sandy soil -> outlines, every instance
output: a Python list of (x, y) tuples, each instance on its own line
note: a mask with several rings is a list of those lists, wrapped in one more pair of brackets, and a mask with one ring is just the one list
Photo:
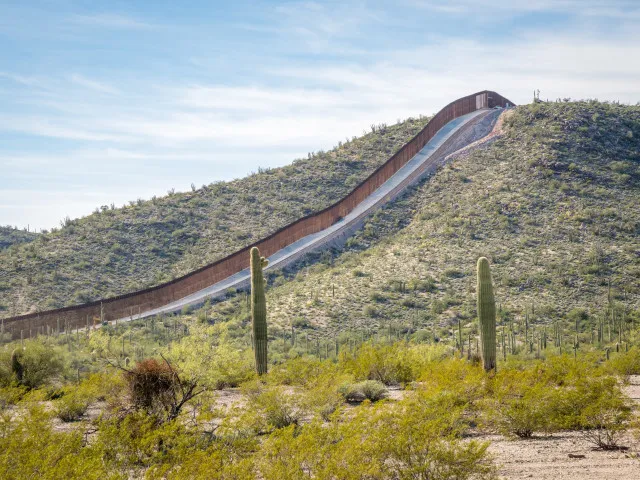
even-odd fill
[[(500, 435), (476, 435), (473, 439), (491, 442), (489, 450), (499, 468), (500, 479), (515, 480), (533, 478), (539, 479), (568, 480), (640, 480), (640, 439), (629, 435), (620, 443), (630, 448), (626, 451), (598, 451), (578, 432), (564, 432), (548, 437), (538, 437), (530, 439), (516, 439), (506, 438)], [(226, 389), (218, 392), (217, 405), (224, 409), (242, 406), (246, 400), (239, 389)], [(626, 394), (640, 406), (640, 376), (633, 376), (625, 389)], [(92, 405), (83, 420), (88, 421), (94, 420), (106, 406), (101, 403)], [(388, 392), (388, 398), (392, 401), (398, 401), (409, 393), (396, 387), (391, 387)], [(68, 424), (55, 420), (56, 430), (68, 430), (77, 426), (75, 422)]]
[[(640, 439), (628, 436), (620, 444), (630, 447), (628, 451), (616, 451), (610, 452), (593, 450), (592, 445), (583, 438), (579, 432), (566, 432), (545, 438), (541, 437), (527, 440), (519, 439), (508, 439), (499, 435), (483, 436), (478, 438), (492, 442), (489, 450), (495, 457), (496, 462), (500, 467), (501, 478), (512, 480), (529, 478), (561, 480), (640, 480)], [(630, 384), (625, 387), (625, 393), (640, 404), (640, 376), (631, 376)], [(570, 458), (570, 454), (580, 458)]]
[[(613, 480), (640, 479), (640, 459), (634, 451), (616, 452), (594, 451), (591, 445), (577, 432), (568, 432), (545, 438), (519, 439), (510, 440), (498, 435), (481, 437), (492, 442), (489, 450), (495, 457), (496, 462), (500, 467), (500, 477), (511, 480), (529, 478), (563, 480), (611, 479)], [(629, 438), (624, 441), (625, 445), (637, 444), (634, 439)], [(570, 458), (569, 454), (579, 457), (585, 458)]]

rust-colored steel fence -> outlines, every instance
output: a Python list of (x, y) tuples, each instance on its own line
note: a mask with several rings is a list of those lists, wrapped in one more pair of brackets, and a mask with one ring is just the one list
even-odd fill
[(419, 133), (345, 197), (321, 211), (299, 219), (261, 240), (213, 263), (166, 283), (135, 292), (84, 304), (3, 319), (2, 328), (14, 338), (29, 337), (67, 329), (90, 328), (97, 320), (108, 321), (126, 317), (157, 308), (201, 290), (249, 267), (249, 249), (254, 246), (258, 247), (264, 256), (270, 256), (282, 248), (308, 235), (327, 228), (346, 215), (401, 168), (447, 123), (456, 118), (480, 109), (513, 106), (512, 102), (493, 91), (483, 91), (455, 100), (439, 111)]

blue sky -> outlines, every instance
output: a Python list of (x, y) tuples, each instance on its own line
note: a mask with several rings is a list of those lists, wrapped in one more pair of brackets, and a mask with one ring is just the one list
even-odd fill
[(541, 98), (596, 98), (633, 103), (640, 102), (640, 5), (639, 1), (551, 0), (508, 1), (428, 0), (309, 2), (251, 1), (217, 2), (36, 0), (13, 2), (0, 1), (0, 223), (46, 229), (57, 225), (62, 218), (86, 215), (98, 206), (136, 199), (238, 177), (267, 166), (278, 166), (367, 130), (372, 123), (392, 123), (409, 116), (434, 113), (451, 100), (482, 89), (493, 89), (521, 104), (530, 101), (533, 89), (541, 89)]

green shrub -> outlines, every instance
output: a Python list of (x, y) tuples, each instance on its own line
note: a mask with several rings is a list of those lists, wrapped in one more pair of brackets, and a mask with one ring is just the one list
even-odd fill
[[(64, 368), (63, 358), (59, 351), (52, 346), (37, 340), (26, 341), (24, 349), (19, 348), (15, 350), (13, 355), (7, 351), (2, 352), (0, 359), (0, 381), (2, 385), (6, 386), (13, 382), (31, 389), (38, 388), (60, 376), (63, 372)], [(16, 364), (19, 364), (20, 374), (16, 377)]]
[(358, 380), (375, 380), (387, 385), (408, 383), (416, 378), (418, 366), (417, 360), (406, 347), (406, 345), (401, 343), (383, 346), (366, 343), (357, 350), (354, 355), (345, 355), (340, 358), (340, 369), (352, 375)]
[(632, 375), (640, 375), (640, 348), (634, 346), (626, 352), (615, 355), (609, 363), (611, 369), (618, 374), (626, 378)]
[(556, 391), (544, 383), (539, 382), (528, 372), (523, 372), (515, 370), (500, 371), (495, 379), (494, 388), (494, 398), (489, 401), (488, 413), (488, 425), (495, 428), (500, 432), (506, 435), (514, 435), (524, 439), (530, 437), (537, 433), (550, 433), (559, 429), (556, 419), (555, 410), (561, 400)]
[(316, 384), (314, 387), (302, 393), (302, 402), (305, 410), (317, 415), (324, 421), (329, 421), (335, 413), (344, 403), (344, 398), (335, 383), (334, 378), (325, 382)]
[(90, 401), (88, 397), (76, 392), (65, 395), (60, 399), (55, 402), (54, 409), (56, 416), (61, 420), (65, 422), (70, 422), (79, 420), (87, 411)]
[(397, 406), (388, 403), (358, 407), (352, 416), (341, 421), (335, 420), (327, 424), (316, 422), (296, 428), (281, 429), (265, 439), (260, 452), (255, 456), (257, 470), (262, 478), (284, 479), (303, 478), (358, 480), (367, 479), (486, 479), (496, 478), (496, 469), (487, 453), (488, 444), (474, 441), (463, 441), (451, 432), (448, 414), (440, 410), (436, 411), (418, 402), (402, 400)]
[[(630, 399), (624, 395), (616, 378), (609, 376), (604, 376), (593, 378), (585, 378), (573, 389), (567, 400), (573, 413), (579, 408), (578, 426), (584, 438), (600, 449), (609, 450), (619, 448), (619, 442), (621, 437), (629, 428), (632, 417), (632, 405)], [(576, 424), (569, 425), (575, 428)]]
[(305, 412), (301, 401), (292, 392), (288, 392), (285, 387), (277, 386), (266, 386), (258, 382), (254, 382), (244, 387), (246, 393), (248, 397), (248, 402), (249, 412), (256, 417), (256, 423), (254, 427), (256, 431), (260, 431), (283, 428), (292, 425), (297, 425)]
[(352, 384), (346, 384), (341, 386), (339, 390), (345, 399), (350, 402), (360, 402), (367, 400), (374, 402), (384, 399), (387, 395), (387, 390), (383, 383), (373, 380), (365, 380), (365, 381)]
[(30, 478), (49, 480), (80, 478), (90, 480), (125, 478), (113, 471), (109, 472), (98, 449), (83, 446), (83, 433), (78, 430), (59, 432), (53, 430), (49, 415), (42, 408), (33, 406), (23, 411), (9, 424), (0, 420), (0, 478), (8, 480), (20, 480)]
[(266, 380), (269, 384), (280, 385), (285, 385), (312, 386), (325, 381), (327, 377), (335, 379), (340, 373), (336, 365), (330, 362), (322, 361), (314, 357), (305, 356), (289, 359), (283, 363), (273, 367), (266, 378)]
[(4, 408), (11, 405), (15, 405), (26, 395), (28, 391), (27, 387), (23, 386), (18, 386), (10, 385), (8, 386), (0, 387), (0, 409)]
[(371, 318), (379, 316), (378, 315), (378, 310), (374, 307), (371, 305), (366, 305), (363, 310), (364, 315)]

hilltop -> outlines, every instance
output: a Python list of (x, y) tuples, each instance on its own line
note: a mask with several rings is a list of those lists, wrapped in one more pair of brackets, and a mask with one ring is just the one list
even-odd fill
[[(351, 328), (380, 329), (393, 325), (405, 331), (435, 319), (444, 328), (473, 319), (473, 266), (478, 255), (488, 256), (493, 264), (503, 318), (510, 319), (528, 312), (538, 320), (565, 317), (594, 320), (610, 302), (610, 294), (622, 310), (637, 307), (640, 269), (639, 224), (639, 167), (640, 107), (590, 101), (586, 102), (540, 103), (519, 107), (505, 115), (500, 137), (455, 155), (451, 164), (370, 218), (364, 228), (348, 241), (344, 248), (312, 256), (292, 271), (271, 273), (270, 311), (275, 323), (284, 329), (297, 324), (313, 330), (312, 335), (332, 335)], [(233, 182), (216, 184), (190, 192), (137, 203), (122, 209), (105, 208), (100, 213), (78, 220), (27, 245), (12, 246), (0, 255), (0, 268), (4, 269), (5, 313), (14, 302), (23, 310), (60, 306), (139, 289), (169, 279), (222, 257), (306, 214), (324, 207), (344, 195), (424, 125), (425, 118), (382, 129), (287, 167), (266, 171)], [(231, 310), (243, 324), (248, 314), (233, 306), (240, 298), (216, 306), (217, 316), (228, 319)]]
[[(408, 333), (435, 320), (444, 331), (461, 321), (464, 326), (475, 318), (475, 260), (486, 255), (492, 263), (502, 319), (522, 318), (528, 309), (532, 321), (550, 322), (562, 318), (577, 319), (583, 324), (602, 317), (609, 304), (609, 284), (614, 307), (624, 314), (640, 306), (640, 208), (640, 107), (596, 102), (566, 103), (543, 103), (518, 107), (504, 118), (503, 134), (495, 140), (457, 155), (447, 167), (380, 212), (376, 213), (343, 249), (308, 258), (306, 266), (295, 271), (272, 274), (269, 300), (271, 321), (285, 330), (298, 325), (313, 336), (330, 336), (349, 330), (396, 330)], [(240, 309), (228, 305), (232, 300), (215, 306), (213, 314), (222, 320)], [(237, 315), (245, 322), (247, 311)]]
[(267, 169), (238, 180), (215, 183), (184, 193), (175, 193), (145, 201), (133, 201), (125, 207), (103, 206), (88, 217), (66, 221), (64, 227), (38, 236), (37, 240), (25, 245), (13, 245), (0, 253), (0, 276), (3, 293), (0, 303), (0, 317), (71, 305), (134, 291), (164, 282), (221, 258), (273, 232), (296, 219), (330, 205), (346, 194), (424, 127), (428, 118), (412, 118), (392, 126), (372, 126), (370, 133), (347, 140), (328, 152), (316, 152), (283, 168)]
[[(640, 108), (593, 102), (524, 105), (503, 115), (494, 136), (455, 155), (450, 164), (376, 214), (343, 247), (309, 256), (294, 268), (268, 273), (269, 372), (259, 377), (255, 371), (248, 296), (240, 291), (221, 302), (177, 314), (111, 323), (100, 328), (8, 341), (0, 352), (0, 403), (7, 434), (0, 437), (0, 473), (21, 478), (47, 470), (64, 477), (163, 478), (335, 478), (352, 471), (352, 478), (530, 478), (537, 471), (564, 478), (634, 478), (640, 445), (638, 428), (639, 330), (640, 218), (638, 213)], [(489, 256), (498, 305), (497, 371), (486, 372), (479, 361), (474, 268), (478, 255)], [(612, 319), (597, 340), (590, 334), (605, 313)]]
[(12, 245), (30, 242), (37, 238), (38, 234), (34, 232), (29, 232), (25, 230), (21, 230), (15, 227), (9, 226), (0, 226), (0, 250), (7, 248)]

